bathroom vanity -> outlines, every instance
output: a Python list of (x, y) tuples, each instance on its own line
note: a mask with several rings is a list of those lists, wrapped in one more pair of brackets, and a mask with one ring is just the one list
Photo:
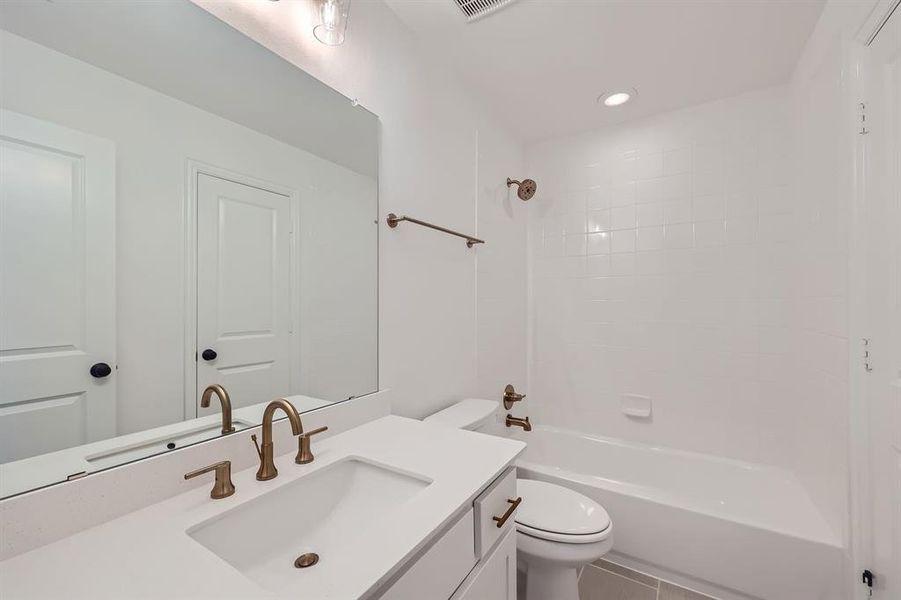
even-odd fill
[[(511, 465), (525, 447), (523, 442), (438, 426), (396, 416), (385, 416), (315, 444), (316, 460), (308, 465), (293, 464), (294, 447), (277, 444), (277, 479), (257, 482), (252, 467), (232, 474), (236, 493), (219, 501), (210, 498), (208, 483), (118, 518), (3, 561), (0, 570), (4, 598), (122, 598), (188, 597), (193, 598), (384, 598), (388, 599), (453, 598), (513, 600), (516, 588), (515, 533), (512, 514), (516, 506), (515, 472)], [(315, 552), (320, 560), (307, 568), (295, 567), (295, 558)]]

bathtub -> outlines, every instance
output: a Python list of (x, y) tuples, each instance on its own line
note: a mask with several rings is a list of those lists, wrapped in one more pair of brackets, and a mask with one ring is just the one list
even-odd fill
[(728, 600), (752, 598), (763, 600), (839, 600), (843, 598), (844, 551), (838, 535), (831, 529), (796, 478), (787, 470), (706, 455), (603, 438), (540, 425), (531, 431), (513, 434), (529, 444), (518, 463), (519, 477), (553, 482), (581, 492), (603, 505), (614, 522), (615, 540), (611, 560)]

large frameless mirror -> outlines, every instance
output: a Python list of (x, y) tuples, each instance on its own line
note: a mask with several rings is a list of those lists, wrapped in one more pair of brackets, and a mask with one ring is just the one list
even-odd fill
[(266, 402), (286, 396), (301, 412), (377, 391), (377, 266), (378, 118), (186, 0), (115, 2), (87, 0), (26, 1), (0, 3), (0, 430), (0, 496), (4, 497), (173, 449), (258, 424)]

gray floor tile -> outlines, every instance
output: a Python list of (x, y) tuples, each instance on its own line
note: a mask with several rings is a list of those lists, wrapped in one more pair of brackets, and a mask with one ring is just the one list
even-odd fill
[(580, 600), (657, 600), (657, 587), (650, 587), (637, 582), (593, 566), (589, 565), (584, 568), (579, 584)]
[(661, 580), (658, 600), (716, 600), (711, 597), (700, 593), (685, 589), (663, 581)]
[(598, 559), (592, 564), (606, 570), (628, 578), (651, 587), (657, 587), (658, 583), (658, 579), (654, 577), (641, 573), (620, 565), (611, 562), (604, 559)]

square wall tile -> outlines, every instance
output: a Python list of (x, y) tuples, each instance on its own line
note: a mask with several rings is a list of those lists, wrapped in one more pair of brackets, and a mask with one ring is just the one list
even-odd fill
[(670, 175), (686, 173), (691, 170), (691, 149), (687, 147), (668, 150), (664, 151), (663, 156), (663, 169), (664, 175)]
[(664, 226), (658, 226), (656, 227), (642, 227), (637, 230), (637, 247), (638, 251), (645, 251), (660, 250), (664, 248)]
[(637, 222), (638, 226), (643, 227), (658, 226), (664, 224), (664, 204), (661, 202), (643, 203), (637, 205)]
[(691, 248), (694, 244), (694, 225), (690, 223), (667, 225), (665, 229), (665, 248), (670, 249)]
[(599, 209), (597, 210), (589, 210), (587, 220), (587, 229), (589, 233), (595, 233), (604, 231), (608, 231), (611, 227), (611, 213), (610, 209)]
[(725, 201), (723, 196), (718, 194), (712, 195), (702, 195), (693, 197), (693, 218), (698, 221), (715, 220), (722, 220), (725, 216)]
[(623, 230), (613, 231), (611, 234), (611, 253), (634, 252), (636, 249), (636, 232), (633, 228), (632, 230)]
[(663, 204), (664, 210), (664, 219), (666, 224), (681, 223), (686, 223), (692, 221), (692, 203), (690, 199), (669, 200)]
[(606, 255), (611, 253), (611, 233), (607, 232), (600, 232), (598, 233), (589, 233), (587, 236), (587, 246), (586, 250), (588, 255)]
[(612, 209), (610, 214), (611, 218), (611, 228), (615, 230), (618, 229), (634, 229), (636, 226), (636, 207), (632, 205), (630, 206), (616, 207)]
[(708, 222), (701, 222), (695, 223), (695, 245), (698, 247), (721, 246), (725, 243), (725, 222), (721, 221), (710, 221)]
[(575, 234), (567, 234), (565, 237), (565, 256), (584, 256), (586, 253), (586, 234), (582, 233), (577, 233)]

